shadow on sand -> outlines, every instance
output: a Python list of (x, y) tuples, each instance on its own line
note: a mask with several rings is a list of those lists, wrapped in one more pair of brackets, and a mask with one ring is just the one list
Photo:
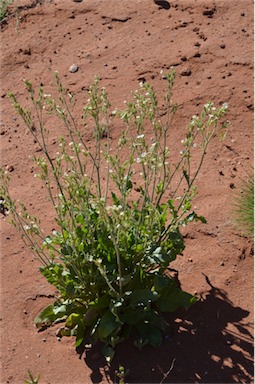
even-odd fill
[(166, 318), (169, 325), (166, 332), (161, 348), (144, 347), (141, 352), (133, 346), (133, 339), (117, 346), (115, 356), (110, 368), (106, 366), (100, 352), (101, 345), (97, 345), (90, 350), (85, 351), (85, 357), (81, 355), (88, 367), (92, 370), (91, 379), (93, 383), (100, 383), (103, 377), (107, 377), (110, 382), (120, 383), (116, 371), (121, 364), (129, 373), (124, 383), (247, 383), (252, 381), (253, 373), (253, 337), (249, 330), (252, 326), (244, 321), (249, 312), (239, 307), (235, 307), (228, 299), (224, 291), (212, 286), (207, 276), (207, 281), (211, 288), (189, 311), (179, 311)]

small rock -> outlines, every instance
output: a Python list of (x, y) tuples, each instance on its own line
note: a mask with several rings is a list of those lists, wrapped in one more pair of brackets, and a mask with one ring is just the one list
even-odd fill
[(72, 64), (69, 68), (69, 72), (72, 73), (73, 73), (77, 72), (79, 68), (77, 64)]
[(210, 9), (206, 9), (203, 11), (203, 15), (208, 17), (212, 17), (214, 15), (215, 9), (216, 8), (212, 8)]
[(202, 55), (198, 52), (196, 52), (193, 57), (200, 58), (201, 56)]
[(180, 72), (181, 76), (190, 76), (192, 72), (190, 68), (185, 68), (181, 73)]
[(26, 55), (31, 55), (31, 48), (26, 48), (28, 49), (23, 49), (23, 54)]
[(11, 165), (7, 166), (6, 165), (6, 169), (10, 172), (13, 172), (14, 171), (14, 167)]
[(223, 261), (220, 263), (220, 266), (224, 266), (225, 265)]
[(193, 262), (193, 259), (192, 258), (188, 258), (189, 263), (190, 262)]
[(245, 16), (245, 13), (243, 12), (242, 11), (241, 16)]
[(221, 44), (220, 47), (221, 49), (225, 49), (225, 44)]
[(83, 1), (84, 0), (72, 0), (75, 2), (79, 3)]

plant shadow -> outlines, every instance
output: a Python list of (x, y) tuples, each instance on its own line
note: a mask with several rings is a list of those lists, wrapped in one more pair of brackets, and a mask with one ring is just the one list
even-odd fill
[(125, 379), (125, 383), (238, 383), (247, 383), (252, 381), (253, 373), (253, 336), (250, 332), (251, 325), (243, 320), (248, 316), (249, 312), (239, 307), (235, 307), (228, 299), (226, 293), (222, 290), (212, 286), (207, 276), (207, 281), (211, 288), (208, 292), (204, 293), (199, 301), (187, 311), (178, 311), (166, 317), (168, 325), (162, 346), (158, 349), (147, 346), (140, 351), (133, 345), (134, 338), (117, 346), (114, 358), (110, 367), (106, 366), (105, 361), (100, 352), (101, 345), (95, 345), (92, 349), (85, 351), (85, 362), (92, 371), (91, 377), (92, 383), (100, 383), (104, 375), (110, 382), (119, 383), (117, 372), (120, 365), (124, 366), (125, 371), (129, 373)]

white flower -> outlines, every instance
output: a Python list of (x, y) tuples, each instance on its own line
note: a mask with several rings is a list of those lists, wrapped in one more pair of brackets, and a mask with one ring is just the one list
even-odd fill
[(30, 226), (28, 225), (24, 225), (23, 228), (25, 231), (30, 230)]
[(144, 138), (144, 134), (140, 134), (142, 135), (138, 135), (137, 138), (138, 139), (143, 139)]
[(229, 106), (228, 103), (224, 102), (222, 106), (222, 108), (227, 109), (228, 109)]

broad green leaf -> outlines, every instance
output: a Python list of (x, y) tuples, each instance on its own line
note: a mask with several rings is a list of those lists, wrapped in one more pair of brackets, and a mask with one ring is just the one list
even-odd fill
[(143, 340), (148, 341), (146, 342), (154, 347), (158, 347), (161, 345), (162, 339), (162, 333), (157, 327), (153, 325), (148, 322), (140, 322), (140, 323), (136, 325), (136, 328)]
[(57, 316), (56, 315), (53, 311), (54, 305), (55, 304), (50, 304), (50, 305), (43, 309), (40, 313), (36, 318), (35, 321), (36, 327), (40, 327), (44, 325), (52, 324), (55, 320)]
[(165, 312), (173, 312), (179, 308), (183, 307), (184, 308), (188, 308), (194, 303), (196, 299), (192, 295), (182, 291), (178, 288), (169, 286), (164, 289), (156, 303), (160, 311)]
[(66, 326), (70, 328), (74, 328), (77, 324), (79, 324), (83, 323), (83, 315), (81, 314), (75, 313), (71, 313), (68, 317), (66, 321)]
[(67, 310), (66, 305), (61, 305), (59, 306), (54, 306), (53, 308), (53, 312), (54, 314), (59, 316), (59, 314), (62, 315), (66, 314)]
[(107, 339), (107, 338), (115, 329), (119, 328), (121, 324), (120, 323), (116, 321), (116, 317), (108, 310), (102, 317), (97, 330), (98, 334), (99, 337), (102, 341)]
[(157, 292), (154, 291), (154, 292), (148, 289), (137, 289), (133, 291), (129, 298), (130, 302), (130, 304), (132, 307), (136, 307), (138, 306), (142, 307), (146, 306), (150, 303), (156, 301), (158, 296)]
[(98, 312), (99, 314), (98, 310), (93, 307), (92, 307), (84, 314), (83, 318), (84, 324), (88, 325), (89, 326), (93, 325), (95, 322), (95, 320), (98, 316)]
[(146, 317), (146, 311), (142, 311), (144, 310), (140, 311), (132, 311), (128, 312), (126, 311), (122, 314), (120, 316), (120, 320), (124, 323), (130, 325), (134, 325), (138, 323), (140, 321)]
[(155, 290), (159, 293), (167, 286), (172, 285), (174, 286), (174, 281), (170, 279), (166, 276), (162, 275), (156, 275), (154, 278), (154, 286)]

